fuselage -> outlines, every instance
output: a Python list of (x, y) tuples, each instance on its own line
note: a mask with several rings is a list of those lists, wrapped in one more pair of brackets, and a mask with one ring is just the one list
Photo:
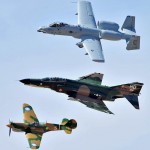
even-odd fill
[(62, 126), (58, 124), (45, 123), (41, 123), (35, 122), (30, 124), (22, 123), (12, 123), (8, 125), (7, 126), (11, 128), (13, 128), (11, 129), (15, 132), (21, 132), (30, 133), (41, 134), (51, 131), (62, 130)]
[(32, 86), (40, 87), (49, 88), (57, 92), (63, 93), (69, 95), (67, 96), (75, 98), (77, 94), (78, 95), (81, 95), (87, 97), (89, 97), (94, 99), (105, 100), (113, 101), (115, 96), (117, 97), (119, 95), (119, 91), (111, 87), (99, 85), (92, 84), (83, 82), (78, 80), (74, 80), (59, 78), (46, 78), (42, 79), (25, 79), (20, 81), (23, 83)]
[(50, 25), (47, 27), (42, 27), (38, 29), (38, 32), (42, 32), (44, 33), (56, 35), (60, 35), (71, 36), (75, 38), (81, 39), (81, 40), (89, 36), (91, 37), (95, 37), (101, 39), (112, 40), (114, 41), (124, 39), (130, 39), (131, 37), (131, 35), (123, 33), (118, 31), (112, 30), (106, 30), (97, 28), (83, 27), (85, 26), (75, 25), (71, 25), (63, 23), (55, 23), (51, 25)]

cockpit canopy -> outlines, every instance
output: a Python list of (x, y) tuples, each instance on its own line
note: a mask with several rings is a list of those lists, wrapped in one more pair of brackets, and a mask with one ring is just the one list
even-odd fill
[(43, 78), (42, 80), (46, 82), (51, 81), (65, 81), (66, 79), (55, 77), (53, 78)]
[(49, 25), (49, 27), (63, 27), (67, 25), (68, 25), (68, 24), (60, 22), (61, 23), (54, 23)]
[(45, 124), (46, 123), (37, 122), (33, 122), (29, 124), (32, 128), (33, 127), (44, 126)]

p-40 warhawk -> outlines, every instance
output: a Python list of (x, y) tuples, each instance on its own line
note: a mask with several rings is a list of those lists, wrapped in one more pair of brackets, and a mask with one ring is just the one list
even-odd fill
[(42, 139), (42, 135), (47, 132), (52, 131), (64, 130), (67, 134), (71, 134), (73, 128), (74, 130), (77, 126), (77, 122), (73, 119), (69, 120), (65, 118), (63, 119), (61, 124), (44, 123), (40, 123), (34, 112), (33, 108), (29, 105), (27, 104), (23, 104), (24, 122), (25, 123), (15, 123), (10, 121), (10, 122), (7, 126), (10, 128), (9, 133), (9, 137), (11, 133), (11, 129), (16, 132), (25, 132), (27, 138), (29, 143), (30, 148), (33, 149), (37, 149), (41, 146), (40, 145)]
[(62, 22), (58, 23), (53, 23), (46, 27), (41, 27), (36, 31), (50, 34), (59, 35), (71, 36), (78, 39), (82, 39), (80, 40), (82, 41), (76, 44), (79, 48), (81, 48), (85, 47), (86, 51), (86, 55), (90, 55), (89, 56), (93, 61), (98, 62), (103, 62), (105, 61), (101, 44), (101, 39), (103, 39), (115, 41), (123, 39), (126, 40), (127, 45), (126, 49), (128, 50), (139, 49), (140, 47), (140, 36), (136, 36), (135, 23), (135, 17), (133, 16), (127, 16), (122, 26), (121, 30), (123, 30), (123, 32), (119, 32), (119, 26), (118, 24), (113, 22), (103, 21), (96, 23), (93, 12), (92, 7), (90, 2), (86, 1), (78, 1), (78, 8), (77, 12), (78, 18), (78, 25), (70, 25)]
[(84, 104), (88, 107), (91, 108), (107, 113), (112, 114), (112, 113), (106, 106), (103, 101), (113, 101), (118, 98), (124, 98), (124, 97), (137, 109), (139, 109), (139, 105), (138, 98), (140, 91), (143, 85), (143, 83), (133, 82), (135, 83), (124, 84), (116, 86), (112, 86), (110, 87), (101, 85), (103, 77), (103, 74), (98, 73), (94, 73), (89, 75), (81, 77), (81, 78), (77, 80), (73, 80), (60, 78), (53, 78), (33, 79), (24, 79), (19, 81), (23, 83), (26, 85), (37, 87), (49, 88), (57, 92), (64, 93), (68, 95), (70, 100), (78, 101)]

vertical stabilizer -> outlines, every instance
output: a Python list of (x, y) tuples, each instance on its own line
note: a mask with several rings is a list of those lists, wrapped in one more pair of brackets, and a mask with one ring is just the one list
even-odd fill
[(135, 26), (135, 16), (127, 16), (123, 24), (121, 29), (124, 30), (128, 30), (136, 33)]
[(126, 49), (129, 50), (133, 50), (140, 49), (140, 36), (136, 36), (135, 23), (135, 16), (127, 16), (123, 24), (121, 30), (122, 28), (123, 32), (129, 35), (131, 35), (131, 37), (127, 39), (126, 40), (127, 45)]

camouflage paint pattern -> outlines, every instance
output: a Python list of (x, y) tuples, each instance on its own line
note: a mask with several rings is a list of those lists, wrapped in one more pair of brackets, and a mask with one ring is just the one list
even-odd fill
[(60, 129), (65, 131), (67, 134), (71, 134), (72, 133), (72, 129), (75, 129), (77, 126), (77, 122), (73, 119), (67, 120), (69, 119), (65, 118), (62, 120), (61, 126), (60, 124)]
[(103, 77), (103, 74), (99, 73), (92, 73), (94, 74), (85, 75), (87, 76), (80, 77), (79, 81), (85, 83), (87, 83), (97, 85), (101, 85)]
[(19, 81), (27, 85), (39, 87), (49, 88), (57, 92), (63, 93), (68, 95), (70, 101), (71, 100), (78, 101), (90, 108), (98, 110), (107, 113), (112, 114), (112, 113), (107, 107), (104, 103), (103, 101), (113, 101), (118, 98), (125, 98), (137, 109), (139, 109), (139, 106), (138, 97), (140, 93), (143, 83), (135, 82), (132, 83), (115, 86), (107, 86), (101, 85), (103, 77), (103, 74), (99, 73), (93, 73), (86, 76), (81, 77), (77, 80), (73, 80), (60, 78), (54, 78), (34, 79), (24, 79)]
[(24, 119), (24, 123), (30, 123), (35, 122), (39, 122), (36, 115), (33, 110), (33, 109), (30, 105), (26, 104), (23, 104), (23, 109)]
[(30, 105), (26, 104), (23, 104), (23, 105), (24, 123), (19, 123), (9, 122), (11, 123), (7, 125), (9, 128), (16, 132), (25, 132), (26, 136), (28, 140), (29, 145), (31, 149), (37, 149), (41, 146), (40, 145), (42, 139), (42, 135), (47, 132), (52, 131), (63, 130), (68, 134), (69, 134), (73, 131), (71, 130), (74, 129), (77, 127), (77, 123), (74, 119), (70, 119), (70, 120), (65, 118), (63, 119), (62, 124), (58, 125), (60, 124), (46, 123), (40, 123), (33, 109)]
[(28, 140), (29, 145), (31, 149), (37, 149), (41, 146), (40, 145), (42, 139), (42, 135), (38, 134), (28, 133), (27, 132), (26, 137)]

